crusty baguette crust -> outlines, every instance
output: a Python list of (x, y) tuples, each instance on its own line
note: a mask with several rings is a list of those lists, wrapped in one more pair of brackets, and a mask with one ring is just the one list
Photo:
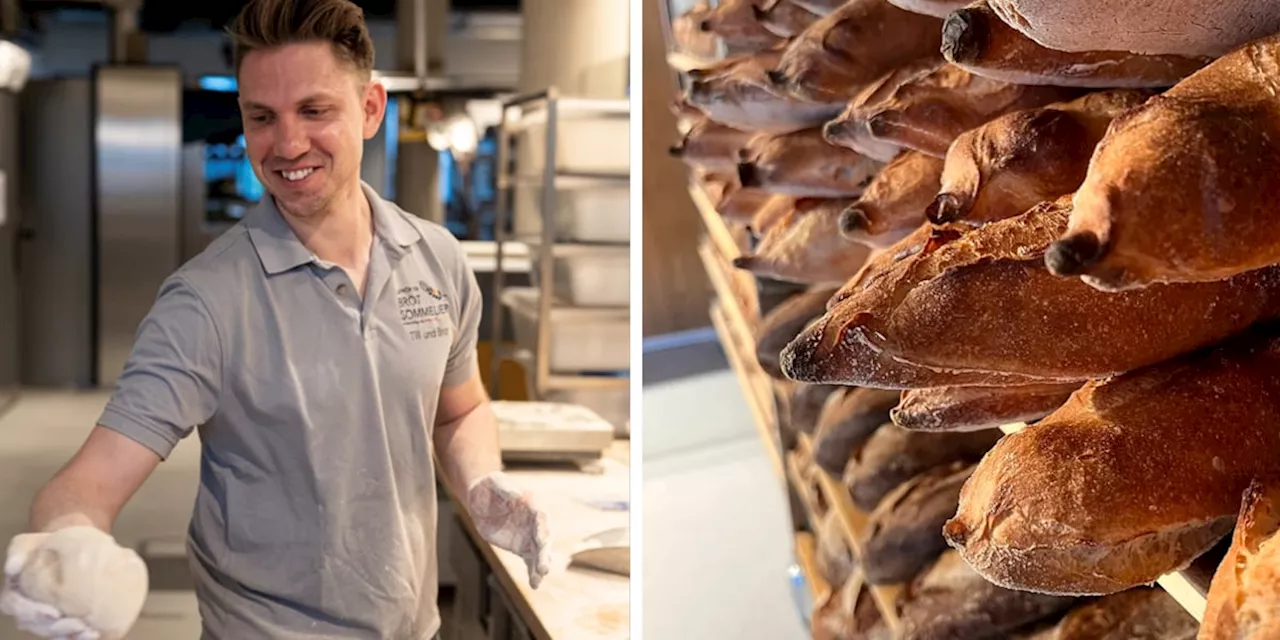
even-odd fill
[(1110, 595), (1081, 605), (1071, 610), (1050, 630), (1036, 637), (1036, 640), (1195, 640), (1199, 626), (1194, 618), (1164, 590), (1159, 588), (1139, 587)]
[(816, 465), (833, 476), (842, 474), (854, 453), (879, 428), (889, 420), (889, 413), (897, 401), (897, 392), (854, 387), (847, 387), (832, 395), (820, 414), (813, 444), (813, 458)]
[(957, 462), (929, 470), (906, 482), (884, 497), (869, 518), (862, 542), (864, 553), (861, 569), (866, 580), (872, 584), (894, 584), (906, 582), (930, 565), (948, 547), (941, 533), (944, 523), (955, 513), (962, 486), (974, 469), (969, 462)]
[(904, 430), (890, 423), (884, 425), (871, 436), (861, 450), (850, 460), (842, 479), (849, 489), (853, 502), (858, 508), (869, 512), (874, 511), (884, 497), (904, 483), (931, 469), (956, 462), (972, 463), (978, 461), (1002, 435), (998, 430), (963, 433), (929, 433)]
[(851, 149), (865, 156), (883, 162), (889, 162), (899, 155), (903, 147), (888, 141), (882, 141), (872, 135), (865, 121), (854, 119), (855, 115), (891, 99), (895, 90), (903, 84), (930, 73), (941, 67), (946, 62), (939, 55), (921, 57), (884, 74), (863, 87), (847, 105), (839, 116), (826, 123), (823, 128), (823, 135), (828, 142)]
[(687, 131), (678, 145), (671, 148), (671, 154), (690, 166), (720, 172), (736, 172), (741, 151), (755, 134), (716, 123), (708, 118), (702, 117)]
[(715, 204), (716, 210), (727, 223), (744, 224), (750, 223), (764, 206), (776, 196), (758, 188), (744, 188), (738, 185), (736, 179), (724, 186), (720, 199)]
[(815, 559), (820, 574), (828, 584), (837, 587), (849, 580), (855, 567), (855, 560), (845, 538), (843, 523), (837, 510), (829, 510), (815, 525), (816, 550)]
[(696, 76), (685, 93), (683, 102), (695, 108), (716, 122), (739, 129), (769, 133), (786, 133), (822, 125), (840, 112), (846, 101), (842, 99), (823, 102), (801, 101), (777, 89), (767, 75), (781, 60), (781, 50), (766, 50), (755, 54), (735, 56)]
[(1049, 415), (1063, 404), (1082, 385), (1075, 383), (1047, 383), (1000, 387), (937, 387), (902, 391), (900, 404), (891, 412), (892, 422), (903, 428), (922, 431), (970, 431), (997, 428), (1009, 424), (1031, 422)]
[(811, 198), (848, 198), (860, 196), (870, 180), (880, 168), (880, 164), (849, 149), (830, 144), (823, 139), (821, 128), (812, 128), (781, 135), (761, 135), (753, 137), (743, 151), (738, 168), (740, 182), (743, 186), (763, 189), (772, 193)]
[(1280, 343), (1273, 328), (1252, 330), (1220, 346), (1107, 380), (1090, 382), (1060, 409), (1036, 425), (1005, 437), (987, 454), (963, 490), (957, 515), (943, 529), (949, 543), (989, 580), (1008, 587), (1047, 593), (1091, 595), (1107, 594), (1154, 582), (1159, 576), (1185, 567), (1232, 529), (1242, 493), (1254, 477), (1271, 471), (1280, 455), (1280, 403), (1280, 379), (1274, 374), (1280, 365)]
[(1280, 529), (1280, 479), (1273, 473), (1250, 483), (1244, 495), (1231, 546), (1213, 578), (1208, 595), (1206, 609), (1199, 636), (1200, 640), (1273, 640), (1280, 637), (1280, 537), (1275, 536)]
[(758, 363), (767, 374), (778, 379), (786, 379), (780, 367), (779, 356), (782, 349), (808, 324), (824, 312), (826, 301), (836, 292), (834, 287), (814, 287), (808, 291), (792, 296), (768, 312), (763, 318), (757, 331), (756, 346), (756, 358)]
[(863, 86), (890, 71), (916, 59), (937, 56), (941, 41), (941, 21), (936, 18), (908, 12), (891, 5), (885, 0), (850, 0), (842, 6), (813, 24), (790, 42), (773, 77), (776, 85), (797, 98), (812, 101), (846, 101), (855, 96)]
[(742, 51), (754, 51), (766, 49), (777, 45), (783, 41), (782, 37), (769, 31), (756, 14), (758, 0), (721, 0), (704, 18), (700, 26), (705, 31), (713, 33), (720, 37), (729, 48)]
[(1002, 21), (986, 2), (980, 1), (944, 16), (942, 52), (948, 61), (976, 74), (1002, 81), (1028, 85), (1043, 84), (1092, 88), (1161, 88), (1170, 86), (1211, 62), (1208, 56), (1144, 55), (1118, 51), (1095, 51), (1065, 52), (1044, 47)]
[(935, 223), (962, 221), (977, 225), (1019, 215), (1038, 203), (1074, 192), (1084, 180), (1093, 151), (1114, 118), (1141, 104), (1153, 94), (1145, 90), (1122, 89), (1091, 93), (1075, 100), (1008, 113), (959, 135), (948, 150), (937, 197), (927, 208), (927, 216)]
[(1004, 21), (1044, 46), (1061, 51), (1088, 51), (1107, 49), (1146, 54), (1171, 54), (1191, 56), (1219, 56), (1246, 42), (1280, 31), (1280, 4), (1269, 0), (1237, 0), (1230, 2), (1215, 0), (1177, 0), (1157, 2), (1141, 0), (992, 0), (991, 5)]
[(790, 38), (796, 36), (823, 16), (809, 10), (790, 0), (778, 0), (771, 3), (763, 3), (755, 9), (757, 19), (766, 30), (782, 38)]
[(944, 163), (941, 159), (915, 151), (907, 150), (883, 167), (872, 179), (856, 203), (845, 211), (839, 222), (839, 233), (848, 239), (875, 248), (884, 248), (894, 244), (925, 223), (924, 212), (938, 192)]
[(855, 200), (848, 198), (834, 199), (800, 199), (795, 201), (789, 211), (767, 229), (752, 254), (734, 259), (734, 267), (748, 270), (758, 276), (802, 284), (842, 284), (857, 273), (871, 252), (866, 245), (848, 240), (839, 233), (839, 225), (843, 211)]
[(1020, 216), (965, 232), (941, 227), (928, 247), (877, 272), (884, 264), (875, 259), (828, 303), (828, 313), (800, 334), (782, 353), (783, 372), (795, 380), (897, 389), (957, 385), (996, 386), (1044, 382), (1078, 382), (1123, 373), (1214, 344), (1262, 320), (1275, 317), (1280, 309), (1280, 268), (1262, 270), (1216, 282), (1162, 285), (1114, 294), (1101, 292), (1075, 279), (1055, 277), (1044, 268), (1043, 251), (1065, 226), (1069, 207), (1069, 196), (1054, 203), (1045, 203)]
[(1250, 44), (1218, 60), (1157, 97), (1116, 119), (1094, 154), (1088, 173), (1075, 198), (1075, 211), (1062, 241), (1046, 256), (1052, 269), (1061, 275), (1079, 275), (1098, 288), (1112, 291), (1157, 282), (1212, 281), (1280, 262), (1280, 225), (1275, 224), (1275, 194), (1280, 188), (1280, 98), (1280, 35)]

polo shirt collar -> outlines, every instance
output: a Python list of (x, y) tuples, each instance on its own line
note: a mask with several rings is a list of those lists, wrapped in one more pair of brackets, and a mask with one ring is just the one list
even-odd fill
[[(268, 193), (244, 220), (251, 241), (266, 272), (271, 276), (310, 263), (317, 262), (316, 256), (303, 245), (276, 206), (274, 197)], [(371, 207), (375, 236), (396, 247), (402, 251), (416, 242), (421, 236), (412, 225), (401, 216), (366, 183), (361, 180), (361, 187)]]

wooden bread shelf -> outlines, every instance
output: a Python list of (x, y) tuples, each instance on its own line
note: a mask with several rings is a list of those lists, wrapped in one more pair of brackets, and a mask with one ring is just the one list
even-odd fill
[[(1157, 580), (1157, 584), (1162, 588), (1190, 614), (1199, 622), (1203, 622), (1206, 606), (1209, 584), (1208, 577), (1212, 577), (1213, 569), (1205, 567), (1194, 567), (1193, 569), (1167, 574)], [(1006, 434), (1016, 432), (1028, 426), (1024, 423), (1015, 423), (1000, 426), (1001, 430)], [(1196, 565), (1202, 564), (1198, 561)]]
[(818, 569), (817, 560), (816, 539), (815, 535), (806, 531), (800, 531), (795, 534), (795, 552), (799, 566), (808, 586), (810, 595), (815, 602), (821, 601), (831, 592), (832, 586), (825, 581)]
[(711, 317), (728, 360), (742, 388), (759, 434), (778, 479), (784, 480), (785, 476), (776, 418), (776, 411), (767, 377), (752, 358), (748, 358), (743, 350), (742, 325), (736, 325), (727, 311), (723, 299), (712, 306)]

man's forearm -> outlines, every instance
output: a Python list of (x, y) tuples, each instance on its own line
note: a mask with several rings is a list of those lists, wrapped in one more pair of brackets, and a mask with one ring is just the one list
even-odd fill
[(29, 532), (50, 532), (70, 526), (89, 525), (109, 533), (115, 516), (101, 508), (93, 506), (96, 502), (87, 488), (77, 486), (66, 477), (60, 475), (55, 477), (39, 491), (31, 506), (29, 514)]
[(484, 401), (456, 420), (436, 425), (433, 439), (442, 471), (451, 485), (465, 497), (465, 493), (473, 482), (494, 471), (500, 471), (502, 467), (496, 418), (488, 401)]

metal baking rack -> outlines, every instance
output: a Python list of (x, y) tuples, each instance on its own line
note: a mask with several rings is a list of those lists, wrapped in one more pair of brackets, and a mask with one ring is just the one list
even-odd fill
[[(491, 325), (494, 356), (491, 363), (490, 392), (496, 399), (498, 391), (498, 369), (503, 361), (515, 361), (525, 367), (530, 396), (540, 400), (548, 391), (586, 391), (629, 388), (628, 370), (553, 372), (551, 365), (553, 320), (557, 325), (588, 322), (613, 321), (630, 324), (628, 306), (576, 306), (554, 297), (557, 262), (573, 256), (595, 253), (629, 256), (629, 242), (569, 242), (559, 237), (557, 221), (559, 189), (598, 186), (629, 186), (629, 172), (586, 172), (561, 169), (560, 126), (568, 119), (631, 119), (628, 101), (562, 97), (555, 86), (539, 92), (514, 96), (504, 101), (498, 129), (495, 236), (495, 267), (491, 298), (495, 312)], [(503, 338), (507, 312), (512, 312), (503, 295), (507, 288), (504, 265), (508, 242), (525, 244), (536, 267), (531, 272), (539, 292), (536, 313), (536, 336), (531, 345), (508, 345)], [(519, 186), (540, 186), (538, 202), (540, 229), (536, 234), (507, 233), (508, 222), (515, 219), (513, 191)], [(544, 127), (541, 169), (533, 174), (522, 173), (513, 158), (513, 141), (533, 124)]]

